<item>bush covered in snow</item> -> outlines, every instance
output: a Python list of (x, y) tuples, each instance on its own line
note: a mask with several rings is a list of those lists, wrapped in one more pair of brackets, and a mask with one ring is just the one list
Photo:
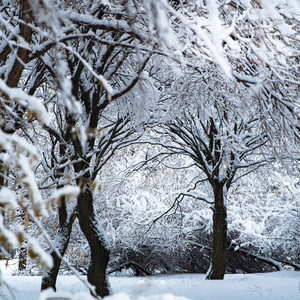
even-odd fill
[[(171, 274), (185, 272), (205, 273), (209, 266), (211, 247), (212, 222), (211, 218), (212, 212), (208, 204), (190, 197), (178, 201), (177, 196), (191, 184), (190, 179), (196, 176), (195, 169), (172, 170), (152, 162), (137, 173), (129, 173), (125, 161), (126, 159), (128, 166), (132, 165), (128, 154), (119, 156), (108, 166), (107, 171), (99, 180), (102, 190), (97, 193), (97, 209), (103, 226), (106, 230), (111, 248), (111, 257), (109, 265), (109, 272), (127, 271), (135, 275), (149, 275), (159, 273), (167, 273)], [(228, 218), (229, 234), (228, 241), (229, 247), (227, 272), (264, 272), (280, 269), (282, 265), (298, 269), (300, 262), (299, 254), (300, 226), (298, 194), (300, 190), (299, 179), (291, 175), (287, 175), (273, 168), (263, 168), (235, 183), (228, 195)], [(81, 272), (85, 273), (89, 262), (89, 252), (86, 242), (75, 225), (67, 255), (68, 261)], [(144, 157), (147, 148), (140, 150), (135, 149), (133, 160)], [(174, 161), (178, 167), (190, 163), (179, 159)], [(203, 184), (201, 192), (210, 193)], [(130, 154), (134, 150), (127, 149)]]

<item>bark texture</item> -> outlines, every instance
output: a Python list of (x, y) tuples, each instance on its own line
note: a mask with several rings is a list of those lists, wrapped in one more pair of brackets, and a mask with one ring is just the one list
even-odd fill
[[(27, 61), (29, 55), (29, 51), (25, 48), (19, 47), (17, 51), (17, 58), (15, 59), (14, 64), (10, 73), (9, 74), (7, 81), (7, 85), (11, 87), (17, 87), (22, 73), (24, 68), (24, 65)], [(26, 23), (29, 23), (28, 24), (32, 22), (32, 10), (27, 0), (20, 0), (20, 19), (25, 22), (25, 23), (19, 23), (21, 24), (19, 25), (20, 31), (20, 35), (29, 45), (31, 40), (32, 32), (31, 28), (25, 24)]]
[(96, 294), (102, 297), (109, 295), (109, 286), (106, 273), (107, 263), (108, 265), (110, 251), (106, 240), (102, 231), (99, 226), (99, 222), (94, 210), (93, 203), (93, 197), (91, 189), (88, 183), (82, 190), (78, 198), (77, 211), (78, 218), (81, 229), (88, 241), (90, 247), (91, 253), (91, 259), (87, 275), (87, 278), (90, 284), (96, 287), (95, 288)]
[(26, 270), (27, 262), (27, 248), (24, 244), (20, 249), (19, 251), (19, 255), (18, 270), (21, 271), (22, 271)]
[(227, 210), (224, 201), (224, 196), (223, 185), (220, 183), (216, 183), (214, 187), (214, 198), (213, 225), (213, 237), (211, 258), (211, 262), (209, 270), (206, 276), (207, 279), (223, 279), (225, 274), (227, 259)]

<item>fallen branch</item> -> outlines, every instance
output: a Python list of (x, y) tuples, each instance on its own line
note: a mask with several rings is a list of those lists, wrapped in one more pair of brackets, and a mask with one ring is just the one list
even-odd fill
[(278, 261), (269, 257), (265, 257), (257, 254), (254, 254), (242, 249), (239, 249), (235, 251), (237, 251), (241, 252), (254, 258), (267, 263), (275, 267), (278, 271), (282, 271), (283, 269), (281, 262)]

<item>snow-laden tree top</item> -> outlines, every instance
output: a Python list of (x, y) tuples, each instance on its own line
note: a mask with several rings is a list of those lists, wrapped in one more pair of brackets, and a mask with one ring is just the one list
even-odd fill
[[(1, 205), (14, 210), (17, 204), (33, 218), (47, 215), (35, 176), (36, 164), (40, 158), (36, 149), (42, 137), (36, 138), (31, 132), (43, 127), (51, 136), (54, 143), (52, 154), (43, 161), (56, 162), (59, 170), (73, 162), (81, 172), (80, 162), (85, 162), (85, 171), (98, 170), (103, 166), (103, 152), (110, 158), (115, 148), (109, 148), (114, 133), (120, 128), (121, 133), (112, 141), (122, 143), (128, 136), (127, 130), (121, 130), (128, 120), (140, 125), (145, 110), (151, 109), (153, 119), (160, 113), (155, 106), (159, 91), (163, 94), (166, 90), (162, 84), (155, 85), (152, 69), (158, 55), (173, 62), (172, 66), (177, 72), (175, 79), (188, 77), (186, 65), (194, 71), (187, 83), (191, 89), (190, 80), (200, 81), (204, 91), (218, 98), (221, 92), (229, 109), (234, 107), (234, 114), (240, 118), (251, 116), (249, 124), (256, 113), (268, 140), (277, 152), (280, 145), (297, 146), (300, 138), (299, 127), (300, 5), (299, 0), (190, 0), (126, 0), (79, 1), (63, 0), (2, 0), (0, 11), (0, 193)], [(100, 128), (99, 116), (109, 124), (111, 131), (97, 138), (90, 134), (91, 140), (87, 142), (89, 131)], [(18, 240), (27, 240), (24, 230), (17, 236), (8, 234), (1, 219), (0, 231), (5, 233), (5, 243), (13, 244)], [(215, 99), (200, 111), (205, 116), (217, 117)], [(179, 103), (175, 108), (181, 109), (184, 89), (176, 91), (174, 99), (171, 88), (168, 97)], [(112, 107), (113, 117), (126, 115), (126, 122), (114, 119), (102, 111), (107, 107)], [(232, 138), (232, 149), (244, 144)], [(72, 160), (65, 156), (56, 161), (59, 148), (63, 155), (69, 154)], [(169, 101), (163, 111), (170, 112)], [(224, 133), (229, 127), (229, 123), (219, 132)], [(197, 106), (208, 104), (198, 100)], [(24, 135), (19, 137), (16, 133), (22, 130)], [(25, 134), (31, 141), (24, 143)], [(34, 252), (42, 253), (32, 245)], [(169, 87), (179, 87), (171, 82)], [(217, 105), (223, 104), (221, 96)], [(97, 148), (91, 144), (98, 141)], [(7, 171), (16, 176), (8, 176)], [(96, 171), (91, 178), (96, 179)], [(63, 138), (66, 132), (70, 134)]]

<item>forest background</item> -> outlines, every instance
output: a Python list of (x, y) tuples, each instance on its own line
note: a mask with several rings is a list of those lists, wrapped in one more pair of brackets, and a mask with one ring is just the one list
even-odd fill
[(0, 238), (3, 257), (17, 255), (19, 259), (19, 274), (43, 274), (42, 289), (55, 288), (58, 271), (86, 274), (92, 295), (102, 297), (109, 294), (108, 273), (126, 270), (137, 275), (191, 272), (206, 273), (206, 279), (223, 279), (225, 272), (264, 272), (286, 268), (299, 269), (299, 113), (299, 58), (300, 6), (298, 0), (249, 1), (174, 1), (158, 0), (98, 1), (2, 0), (0, 14), (1, 37), (0, 52), (0, 205)]

